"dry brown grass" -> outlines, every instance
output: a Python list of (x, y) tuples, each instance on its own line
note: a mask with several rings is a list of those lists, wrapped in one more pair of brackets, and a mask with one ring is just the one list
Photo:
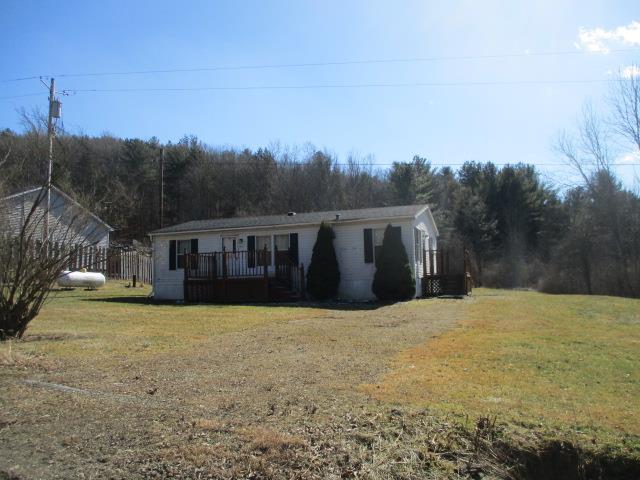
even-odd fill
[[(505, 294), (467, 299), (415, 301), (380, 307), (370, 305), (226, 306), (148, 305), (138, 290), (113, 287), (103, 292), (70, 292), (55, 299), (35, 322), (27, 340), (14, 344), (11, 359), (0, 371), (0, 404), (7, 407), (0, 417), (0, 479), (5, 471), (22, 478), (80, 478), (90, 471), (94, 478), (338, 479), (357, 478), (370, 480), (478, 477), (507, 478), (518, 469), (519, 455), (505, 448), (505, 440), (513, 441), (500, 422), (492, 427), (434, 409), (376, 401), (357, 388), (363, 384), (388, 386), (379, 379), (412, 349), (422, 352), (471, 314), (478, 303), (502, 299)], [(15, 360), (14, 353), (53, 363), (56, 368), (48, 370)], [(77, 390), (42, 388), (44, 383), (67, 385)], [(522, 435), (522, 449), (533, 449), (530, 436)], [(457, 340), (452, 337), (446, 352), (455, 356)]]
[(217, 419), (210, 418), (208, 419), (198, 419), (193, 422), (193, 426), (198, 429), (201, 430), (213, 432), (225, 432), (229, 430), (229, 425)]
[(179, 446), (177, 450), (176, 455), (184, 461), (189, 463), (197, 467), (202, 467), (211, 464), (212, 460), (224, 455), (226, 452), (226, 448), (220, 445), (198, 444), (190, 444), (183, 446)]
[[(286, 306), (155, 305), (146, 303), (144, 289), (132, 290), (113, 285), (97, 292), (61, 292), (48, 304), (13, 353), (54, 362), (57, 368), (49, 371), (11, 366), (0, 373), (0, 401), (21, 415), (6, 418), (0, 449), (8, 455), (0, 458), (0, 472), (17, 466), (16, 474), (31, 477), (72, 476), (91, 468), (97, 477), (155, 478), (247, 478), (297, 478), (291, 472), (306, 472), (302, 478), (318, 478), (364, 469), (363, 446), (352, 434), (346, 414), (369, 402), (354, 386), (377, 378), (397, 352), (442, 331), (460, 319), (468, 302), (442, 301), (417, 301), (378, 308), (372, 305)], [(79, 388), (75, 393), (26, 385), (28, 379)], [(74, 435), (80, 436), (76, 445), (62, 446)]]
[(20, 348), (16, 348), (17, 341), (8, 340), (4, 342), (0, 343), (0, 367), (10, 367), (25, 370), (42, 370), (47, 371), (53, 369), (53, 363), (49, 361), (42, 355), (29, 352), (23, 352)]
[(285, 451), (283, 450), (306, 448), (308, 443), (303, 438), (278, 431), (273, 429), (257, 426), (250, 426), (242, 429), (240, 432), (243, 438), (248, 441), (252, 450), (257, 450), (264, 452)]

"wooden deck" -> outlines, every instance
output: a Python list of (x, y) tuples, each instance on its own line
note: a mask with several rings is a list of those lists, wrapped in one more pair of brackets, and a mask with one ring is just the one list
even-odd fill
[[(184, 299), (188, 302), (232, 303), (294, 301), (304, 297), (305, 289), (304, 266), (293, 264), (287, 252), (270, 252), (265, 250), (258, 251), (216, 252), (188, 254), (184, 256)], [(454, 296), (463, 296), (471, 293), (472, 279), (470, 274), (468, 252), (464, 250), (457, 251), (440, 249), (441, 250), (424, 250), (421, 270), (422, 288), (421, 297)]]
[(271, 251), (258, 251), (215, 252), (184, 255), (184, 299), (188, 302), (220, 302), (224, 303), (249, 302), (293, 301), (304, 297), (304, 266), (293, 264), (286, 252), (275, 252), (272, 259)]
[(469, 253), (466, 249), (462, 249), (458, 252), (442, 249), (438, 250), (426, 250), (423, 252), (422, 279), (422, 297), (454, 296), (461, 296), (470, 295), (473, 284), (470, 269)]

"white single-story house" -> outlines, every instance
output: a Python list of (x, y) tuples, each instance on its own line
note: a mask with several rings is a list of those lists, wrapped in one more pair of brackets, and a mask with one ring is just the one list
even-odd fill
[[(335, 233), (334, 245), (340, 270), (340, 282), (338, 294), (339, 299), (364, 301), (375, 299), (371, 287), (376, 267), (375, 258), (377, 250), (381, 245), (385, 228), (389, 224), (398, 229), (416, 279), (416, 295), (420, 295), (424, 250), (437, 248), (438, 231), (429, 207), (425, 204), (351, 210), (343, 210), (237, 218), (192, 221), (156, 230), (150, 234), (153, 244), (154, 300), (234, 300), (242, 301), (271, 299), (275, 290), (266, 283), (285, 278), (290, 288), (295, 283), (298, 289), (303, 285), (305, 268), (309, 265), (321, 221), (331, 225)], [(244, 296), (237, 294), (240, 280), (264, 279), (264, 290), (258, 284), (243, 287)], [(229, 292), (227, 296), (220, 294), (222, 290)]]
[[(110, 232), (114, 229), (75, 200), (55, 186), (51, 186), (49, 218), (49, 237), (52, 242), (69, 243), (76, 245), (108, 248)], [(0, 199), (0, 227), (8, 229), (13, 234), (18, 234), (25, 223), (35, 202), (38, 202), (30, 221), (30, 225), (35, 231), (33, 237), (38, 240), (44, 240), (46, 203), (44, 187), (35, 187)]]

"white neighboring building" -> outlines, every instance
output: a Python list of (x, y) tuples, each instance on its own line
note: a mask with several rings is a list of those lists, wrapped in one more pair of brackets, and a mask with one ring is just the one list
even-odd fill
[[(344, 210), (239, 218), (192, 221), (156, 230), (150, 234), (153, 244), (154, 298), (158, 300), (184, 300), (186, 288), (184, 267), (186, 255), (198, 253), (200, 268), (208, 257), (204, 253), (224, 252), (223, 257), (225, 275), (233, 276), (233, 272), (252, 272), (262, 269), (270, 277), (275, 276), (276, 252), (286, 252), (295, 265), (309, 266), (319, 226), (323, 221), (333, 227), (335, 234), (334, 244), (340, 271), (339, 299), (364, 301), (376, 299), (371, 288), (375, 270), (375, 253), (381, 244), (385, 228), (389, 224), (398, 229), (416, 279), (416, 296), (420, 295), (424, 249), (437, 249), (438, 231), (428, 205), (409, 205), (355, 210)], [(268, 255), (266, 271), (256, 261), (255, 252), (265, 251), (265, 246)], [(239, 262), (245, 263), (238, 267)]]
[[(51, 204), (49, 218), (50, 230), (50, 237), (53, 242), (63, 242), (71, 238), (74, 244), (108, 248), (110, 232), (114, 230), (109, 225), (69, 196), (53, 185), (51, 191)], [(42, 187), (36, 187), (0, 199), (0, 209), (2, 209), (2, 220), (8, 223), (7, 227), (14, 235), (19, 232), (38, 197), (43, 196)], [(39, 230), (43, 230), (45, 210), (45, 202), (41, 197), (41, 201), (32, 219), (32, 225)], [(43, 233), (38, 233), (33, 237), (42, 240)], [(73, 232), (69, 231), (69, 227), (73, 228)]]

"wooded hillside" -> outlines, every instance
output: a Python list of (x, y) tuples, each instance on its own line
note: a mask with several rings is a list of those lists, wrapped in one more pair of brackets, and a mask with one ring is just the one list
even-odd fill
[[(491, 163), (466, 162), (460, 169), (433, 168), (427, 159), (418, 156), (385, 169), (372, 166), (371, 159), (351, 157), (341, 161), (330, 153), (312, 148), (262, 148), (255, 151), (212, 148), (194, 137), (184, 137), (179, 143), (162, 145), (156, 140), (122, 139), (107, 135), (96, 137), (60, 133), (55, 140), (54, 184), (73, 196), (117, 229), (112, 238), (118, 242), (147, 241), (147, 233), (160, 227), (188, 220), (239, 216), (426, 203), (431, 204), (444, 244), (466, 246), (472, 253), (476, 283), (502, 287), (534, 287), (556, 292), (578, 292), (640, 296), (640, 196), (624, 188), (614, 174), (614, 145), (640, 154), (640, 79), (622, 79), (613, 89), (610, 104), (611, 118), (600, 118), (592, 108), (586, 108), (574, 134), (562, 134), (556, 148), (582, 180), (560, 191), (544, 181), (535, 166), (518, 163), (499, 167)], [(0, 179), (0, 190), (9, 193), (45, 182), (47, 142), (41, 120), (23, 114), (26, 129), (21, 134), (8, 130), (0, 131), (0, 159), (3, 175)], [(161, 162), (164, 188), (163, 219), (160, 214)]]

